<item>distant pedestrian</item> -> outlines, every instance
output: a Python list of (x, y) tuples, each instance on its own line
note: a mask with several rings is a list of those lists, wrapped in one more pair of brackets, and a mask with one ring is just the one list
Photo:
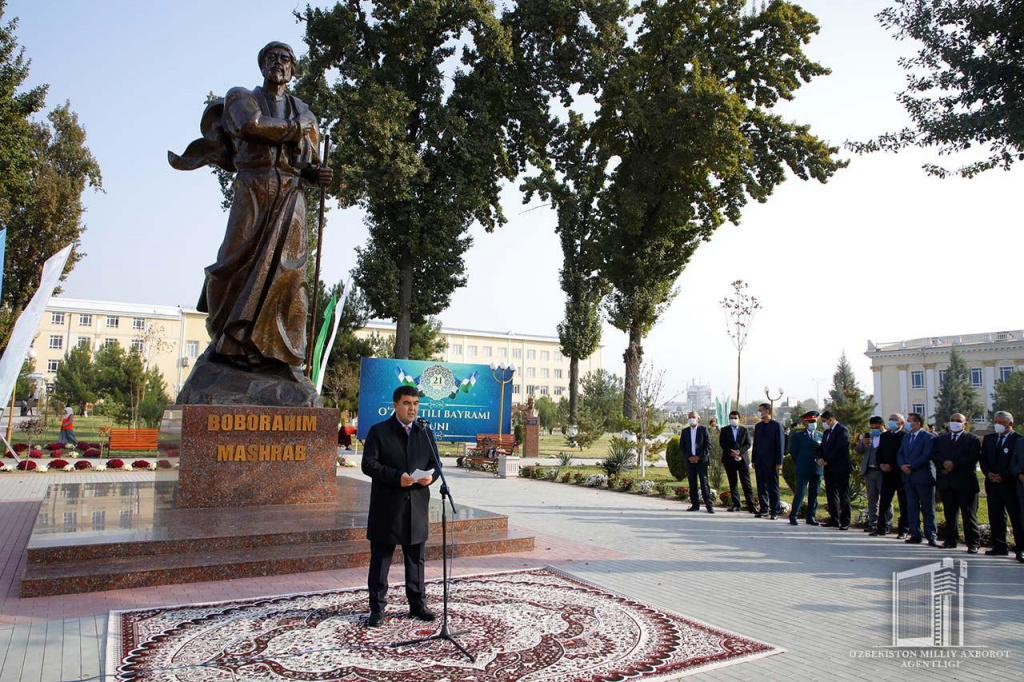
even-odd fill
[(28, 402), (23, 398), (19, 404), (20, 412), (20, 416), (24, 417), (28, 415)]
[(66, 407), (64, 417), (61, 424), (58, 442), (62, 445), (69, 445), (73, 447), (77, 446), (77, 439), (74, 433), (74, 415), (72, 407)]

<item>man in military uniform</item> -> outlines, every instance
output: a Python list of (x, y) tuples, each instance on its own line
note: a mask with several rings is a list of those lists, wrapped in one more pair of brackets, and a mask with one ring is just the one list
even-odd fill
[(807, 499), (806, 523), (810, 525), (819, 525), (815, 517), (818, 503), (817, 499), (823, 470), (818, 461), (821, 457), (821, 435), (817, 430), (818, 411), (811, 410), (802, 415), (801, 419), (806, 429), (792, 433), (789, 440), (789, 453), (794, 462), (796, 474), (796, 484), (791, 512), (789, 516), (790, 525), (798, 525), (798, 514), (806, 491)]

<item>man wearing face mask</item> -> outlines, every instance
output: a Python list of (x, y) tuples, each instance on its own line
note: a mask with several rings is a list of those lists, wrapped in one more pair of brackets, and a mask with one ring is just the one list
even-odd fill
[(980, 542), (977, 517), (978, 495), (980, 490), (975, 472), (980, 457), (981, 441), (975, 435), (966, 431), (967, 419), (963, 414), (955, 413), (950, 416), (947, 433), (935, 438), (932, 458), (937, 470), (936, 484), (943, 503), (946, 523), (943, 548), (950, 549), (956, 548), (959, 535), (957, 513), (963, 521), (965, 539), (970, 554), (977, 554)]
[[(897, 462), (902, 472), (908, 505), (907, 513), (911, 537), (905, 541), (911, 544), (921, 544), (926, 536), (930, 546), (937, 547), (936, 536), (934, 495), (935, 491), (935, 466), (931, 458), (935, 437), (923, 427), (923, 416), (917, 413), (909, 413), (905, 428), (908, 433), (904, 438), (897, 456)], [(923, 517), (924, 537), (921, 527)]]
[(754, 498), (751, 484), (748, 457), (748, 453), (750, 449), (750, 438), (749, 433), (745, 427), (740, 425), (740, 414), (736, 410), (729, 413), (729, 424), (720, 430), (719, 441), (722, 452), (722, 462), (728, 477), (731, 497), (731, 504), (727, 511), (740, 511), (740, 491), (737, 485), (737, 478), (742, 486), (743, 498), (747, 508), (751, 513), (755, 513), (754, 506)]
[(785, 437), (782, 425), (772, 418), (772, 407), (764, 402), (758, 409), (759, 423), (755, 425), (753, 443), (753, 461), (757, 482), (759, 509), (754, 515), (759, 518), (768, 515), (771, 520), (775, 520), (781, 513), (781, 505), (779, 479), (785, 448)]
[(879, 508), (883, 479), (883, 473), (879, 466), (877, 452), (880, 444), (884, 423), (883, 419), (879, 416), (872, 416), (869, 421), (869, 433), (865, 434), (855, 446), (855, 450), (861, 458), (861, 471), (864, 479), (868, 503), (868, 521), (864, 531), (874, 533), (877, 527), (879, 514), (886, 516), (885, 525), (891, 524), (892, 507)]
[[(906, 539), (908, 534), (908, 508), (902, 474), (897, 462), (897, 456), (905, 434), (904, 426), (905, 422), (903, 415), (899, 413), (892, 413), (886, 422), (887, 429), (880, 435), (878, 445), (875, 451), (875, 460), (882, 473), (882, 484), (878, 508), (890, 510), (894, 496), (898, 498), (899, 512), (897, 519), (897, 539)], [(892, 514), (884, 516), (879, 515), (873, 535), (885, 536), (891, 529)]]
[(1014, 431), (1014, 417), (1010, 412), (999, 411), (994, 414), (994, 433), (984, 436), (981, 448), (980, 465), (985, 478), (985, 489), (992, 536), (992, 548), (984, 553), (991, 556), (1007, 556), (1009, 552), (1006, 517), (1009, 517), (1015, 543), (1015, 553), (1019, 561), (1024, 547), (1024, 523), (1018, 498), (1016, 477), (1011, 473), (1011, 463), (1019, 442), (1024, 439)]
[(708, 469), (710, 449), (710, 437), (707, 428), (699, 425), (699, 414), (691, 411), (688, 415), (688, 426), (682, 430), (680, 437), (680, 447), (687, 462), (688, 480), (690, 491), (691, 506), (687, 511), (698, 511), (700, 507), (700, 502), (698, 498), (698, 485), (708, 513), (715, 514), (708, 479)]
[(795, 431), (791, 435), (789, 443), (789, 453), (795, 464), (796, 480), (792, 508), (789, 518), (790, 525), (798, 525), (798, 514), (806, 492), (807, 498), (806, 523), (810, 525), (819, 525), (816, 519), (817, 501), (820, 484), (822, 469), (818, 462), (821, 456), (821, 436), (817, 429), (817, 421), (820, 414), (816, 411), (808, 411), (801, 418), (806, 427), (803, 431)]
[(848, 429), (837, 420), (831, 411), (827, 410), (820, 415), (826, 429), (822, 441), (820, 465), (824, 467), (824, 474), (829, 520), (826, 526), (837, 527), (841, 530), (848, 530), (851, 519), (851, 505), (849, 489), (850, 463), (850, 441)]

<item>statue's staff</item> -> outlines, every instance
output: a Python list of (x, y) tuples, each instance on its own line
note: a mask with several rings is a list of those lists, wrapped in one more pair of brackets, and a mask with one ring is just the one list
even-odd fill
[[(309, 333), (307, 339), (307, 360), (306, 375), (311, 378), (314, 352), (317, 318), (318, 293), (319, 289), (322, 245), (325, 210), (326, 186), (321, 183), (320, 188), (319, 217), (314, 280), (313, 288), (312, 311)], [(322, 159), (322, 165), (326, 165), (328, 161), (330, 139), (329, 135), (324, 135), (324, 149)]]

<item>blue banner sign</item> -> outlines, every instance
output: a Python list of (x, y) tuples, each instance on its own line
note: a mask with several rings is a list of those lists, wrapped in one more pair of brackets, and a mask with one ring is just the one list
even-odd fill
[(418, 389), (420, 397), (419, 416), (431, 422), (437, 440), (452, 442), (475, 442), (477, 434), (499, 434), (499, 417), (502, 423), (500, 433), (509, 434), (511, 426), (512, 383), (504, 384), (504, 405), (502, 409), (502, 384), (495, 379), (488, 365), (483, 365), (372, 358), (362, 358), (361, 364), (359, 410), (357, 438), (364, 441), (371, 426), (393, 416), (393, 392), (398, 386), (408, 385)]

